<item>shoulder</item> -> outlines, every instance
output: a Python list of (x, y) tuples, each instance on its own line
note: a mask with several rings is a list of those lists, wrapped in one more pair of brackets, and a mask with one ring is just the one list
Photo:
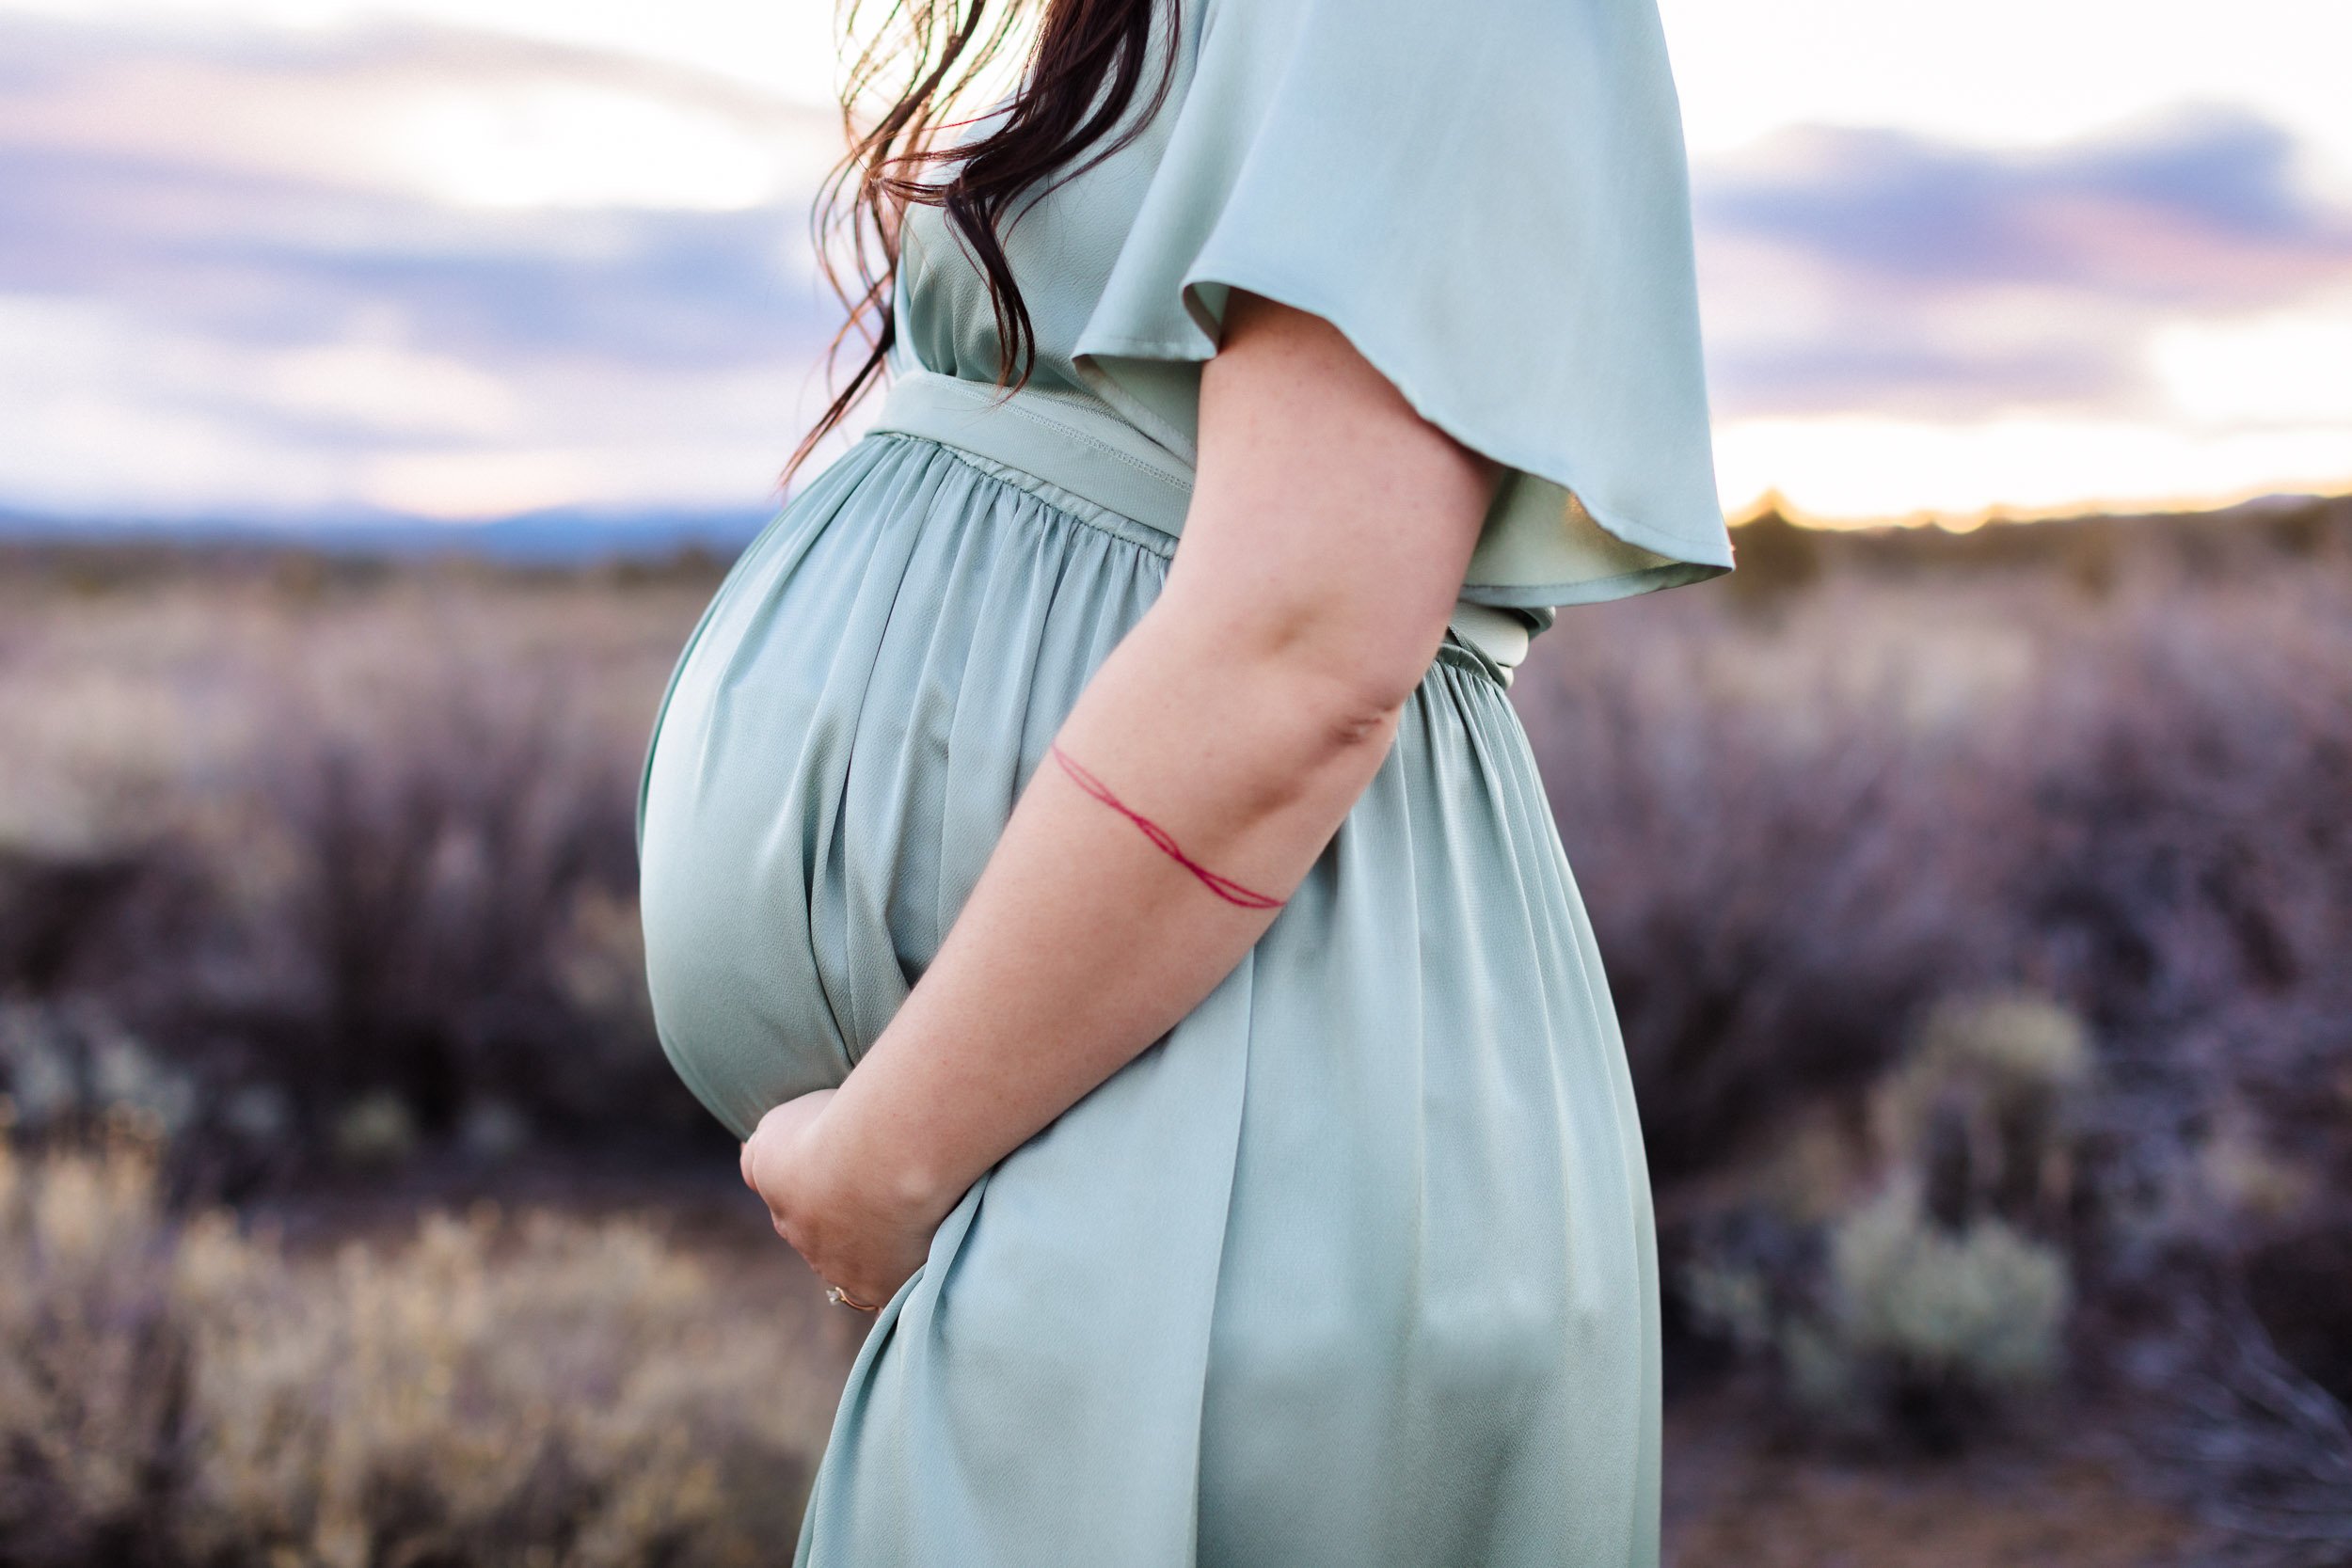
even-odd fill
[(1270, 86), (1279, 82), (1360, 92), (1393, 91), (1472, 123), (1492, 103), (1481, 94), (1525, 95), (1644, 76), (1663, 36), (1655, 0), (1164, 0), (1182, 8), (1181, 23), (1206, 82), (1231, 77)]

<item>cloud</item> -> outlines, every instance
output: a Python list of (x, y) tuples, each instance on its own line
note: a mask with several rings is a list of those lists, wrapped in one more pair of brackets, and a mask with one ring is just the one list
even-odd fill
[[(444, 24), (280, 26), (193, 20), (38, 21), (0, 12), (0, 507), (176, 515), (333, 515), (383, 509), (457, 515), (565, 504), (753, 504), (822, 399), (814, 368), (838, 309), (811, 275), (807, 201), (839, 138), (832, 118), (716, 71)], [(1859, 475), (1870, 452), (1907, 454), (1871, 496), (1948, 470), (1959, 493), (1972, 428), (1988, 431), (1984, 471), (2088, 483), (2093, 458), (2155, 472), (2151, 453), (2205, 451), (2185, 478), (2315, 451), (2341, 415), (2341, 393), (2305, 350), (2352, 332), (2352, 212), (2318, 194), (2304, 145), (2258, 118), (2203, 110), (2032, 151), (1987, 149), (1869, 129), (1791, 131), (1697, 163), (1692, 172), (1711, 381), (1727, 495), (1807, 471)]]
[[(823, 309), (812, 292), (803, 213), (828, 145), (813, 116), (674, 69), (497, 38), (478, 40), (414, 26), (355, 37), (217, 31), (156, 38), (0, 19), (0, 55), (35, 85), (0, 103), (0, 289), (56, 291), (153, 303), (182, 324), (272, 341), (330, 335), (356, 314), (398, 318), (433, 349), (553, 350), (731, 363), (803, 347)], [(703, 164), (766, 153), (768, 167), (734, 182), (733, 200), (678, 203), (660, 198), (667, 187), (691, 190)], [(630, 191), (596, 191), (658, 125), (687, 138)], [(548, 200), (469, 200), (485, 187), (529, 185), (535, 174)], [(433, 130), (481, 131), (434, 157)]]
[[(385, 508), (454, 514), (579, 501), (759, 499), (791, 443), (837, 309), (814, 278), (805, 238), (807, 195), (828, 148), (809, 113), (683, 71), (524, 42), (422, 30), (316, 38), (218, 30), (162, 38), (0, 20), (0, 503), (102, 511)], [(427, 159), (435, 125), (474, 137)], [(696, 188), (696, 170), (727, 156), (736, 175)]]
[(1816, 129), (1781, 134), (1739, 155), (1703, 161), (1693, 173), (1714, 384), (1721, 407), (1742, 414), (1863, 410), (1964, 417), (2030, 405), (2122, 412), (2159, 394), (2148, 366), (2148, 341), (2168, 322), (2280, 309), (2352, 279), (2352, 213), (2321, 200), (2304, 181), (2304, 152), (2284, 131), (2243, 113), (2194, 108), (2047, 150), (2001, 150), (1945, 145), (1885, 130)]
[(838, 149), (835, 118), (726, 80), (651, 60), (413, 22), (314, 31), (211, 24), (103, 26), (12, 17), (0, 8), (0, 135), (13, 141), (167, 154), (175, 160), (469, 202), (486, 170), (513, 182), (532, 165), (567, 165), (575, 203), (620, 202), (655, 208), (753, 205), (806, 189)]
[(176, 325), (261, 343), (329, 340), (361, 320), (392, 324), (421, 346), (462, 354), (583, 353), (624, 359), (733, 365), (804, 350), (818, 322), (797, 214), (769, 208), (731, 213), (651, 213), (628, 209), (469, 211), (413, 198), (103, 152), (0, 145), (0, 182), (11, 195), (0, 216), (0, 291), (103, 295), (167, 314)]

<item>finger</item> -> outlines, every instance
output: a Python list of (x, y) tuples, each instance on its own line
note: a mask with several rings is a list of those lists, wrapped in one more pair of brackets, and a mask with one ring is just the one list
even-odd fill
[(869, 1298), (856, 1291), (838, 1286), (829, 1286), (826, 1292), (828, 1300), (860, 1312), (870, 1314), (878, 1311), (883, 1298), (877, 1296)]

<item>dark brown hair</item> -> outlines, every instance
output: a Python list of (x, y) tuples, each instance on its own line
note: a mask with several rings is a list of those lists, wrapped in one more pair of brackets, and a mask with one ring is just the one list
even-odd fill
[[(847, 318), (827, 352), (830, 371), (853, 335), (866, 344), (863, 361), (796, 449), (781, 478), (787, 483), (818, 445), (878, 381), (898, 331), (891, 297), (898, 263), (900, 218), (910, 203), (939, 205), (985, 277), (1003, 354), (996, 385), (1015, 388), (1027, 381), (1035, 357), (1035, 331), (1001, 242), (1015, 199), (1089, 168), (1131, 141), (1163, 103), (1172, 80), (1175, 0), (888, 0), (880, 30), (856, 56), (843, 88), (843, 121), (850, 150), (821, 187), (812, 219), (818, 267), (846, 308)], [(940, 148), (940, 133), (971, 122), (946, 119), (1034, 13), (1041, 13), (1019, 88), (993, 130), (959, 146)], [(1165, 6), (1170, 47), (1143, 112), (1113, 139), (1145, 79), (1154, 21)], [(878, 91), (887, 106), (868, 129), (857, 125), (857, 106)], [(843, 0), (842, 30), (854, 37), (864, 0)], [(933, 166), (952, 166), (946, 180), (923, 178)], [(853, 277), (842, 274), (843, 251)]]

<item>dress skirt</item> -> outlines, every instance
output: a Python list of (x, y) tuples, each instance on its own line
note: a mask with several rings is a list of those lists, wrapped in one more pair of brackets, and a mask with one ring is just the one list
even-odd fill
[[(795, 1568), (1654, 1568), (1658, 1558), (1660, 1380), (1653, 1221), (1630, 1081), (1597, 954), (1527, 740), (1493, 664), (1450, 634), (1406, 707), (1389, 756), (1298, 889), (1238, 966), (1172, 1030), (973, 1185), (938, 1230), (926, 1263), (876, 1315), (849, 1376), (796, 1544)], [(1165, 582), (1173, 538), (1022, 471), (915, 435), (869, 434), (781, 512), (732, 570), (693, 632), (664, 697), (638, 804), (647, 968), (661, 1045), (683, 1082), (739, 1138), (779, 1101), (839, 1082), (881, 1032), (942, 943), (1024, 786), (1089, 676)]]

